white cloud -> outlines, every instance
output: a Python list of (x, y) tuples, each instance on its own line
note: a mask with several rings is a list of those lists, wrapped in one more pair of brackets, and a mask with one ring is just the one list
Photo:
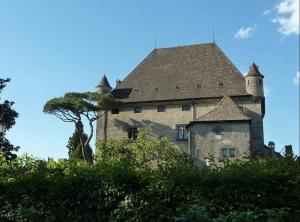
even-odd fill
[(292, 35), (299, 35), (299, 0), (283, 0), (280, 4), (276, 6), (277, 16), (276, 18), (272, 19), (272, 22), (276, 23), (280, 26), (277, 30), (277, 31), (285, 36)]
[(266, 10), (263, 12), (263, 16), (269, 15), (271, 12), (271, 10)]
[(293, 78), (293, 82), (297, 85), (299, 85), (299, 71), (295, 74), (297, 75)]
[(243, 39), (251, 37), (254, 33), (256, 29), (256, 25), (252, 27), (246, 27), (248, 28), (241, 27), (238, 32), (234, 35), (234, 38), (239, 39)]

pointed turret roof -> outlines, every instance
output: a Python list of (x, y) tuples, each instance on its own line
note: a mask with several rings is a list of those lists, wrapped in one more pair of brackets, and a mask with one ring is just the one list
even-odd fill
[(108, 80), (107, 79), (106, 75), (103, 75), (103, 76), (100, 81), (98, 85), (97, 86), (97, 87), (101, 87), (104, 86), (108, 87), (112, 89), (112, 87), (110, 85)]
[(249, 121), (252, 119), (244, 113), (231, 98), (230, 96), (224, 96), (219, 103), (216, 108), (200, 117), (193, 121), (191, 122), (216, 122), (235, 121)]
[(249, 68), (248, 74), (245, 76), (259, 76), (263, 78), (265, 77), (260, 73), (259, 68), (260, 67), (253, 62)]

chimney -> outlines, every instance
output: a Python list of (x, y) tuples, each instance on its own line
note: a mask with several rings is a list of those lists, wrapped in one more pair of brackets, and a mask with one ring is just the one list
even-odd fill
[(285, 148), (285, 154), (288, 155), (293, 155), (292, 145), (286, 145)]
[(117, 79), (116, 82), (116, 88), (121, 82), (121, 80)]

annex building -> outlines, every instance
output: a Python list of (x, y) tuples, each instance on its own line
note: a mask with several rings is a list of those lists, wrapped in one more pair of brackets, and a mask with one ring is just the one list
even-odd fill
[(97, 139), (127, 137), (132, 140), (136, 139), (139, 129), (150, 126), (154, 138), (168, 137), (175, 146), (180, 150), (189, 154), (194, 160), (202, 162), (211, 157), (218, 158), (240, 158), (245, 155), (264, 153), (263, 119), (265, 114), (265, 99), (263, 89), (263, 82), (264, 76), (260, 73), (259, 68), (256, 64), (252, 63), (245, 78), (216, 43), (210, 43), (168, 48), (156, 48), (122, 81), (118, 80), (113, 90), (105, 76), (104, 76), (97, 87), (97, 92), (102, 93), (111, 92), (113, 96), (119, 99), (123, 102), (120, 107), (116, 107), (98, 120), (97, 125)]

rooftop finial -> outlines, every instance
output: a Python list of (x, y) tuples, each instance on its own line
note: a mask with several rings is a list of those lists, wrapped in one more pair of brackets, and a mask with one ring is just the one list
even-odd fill
[(213, 26), (213, 34), (212, 32), (213, 38), (213, 43), (215, 43), (215, 38), (214, 25)]
[(157, 48), (157, 44), (156, 35), (156, 31), (154, 35), (155, 45), (155, 50)]

